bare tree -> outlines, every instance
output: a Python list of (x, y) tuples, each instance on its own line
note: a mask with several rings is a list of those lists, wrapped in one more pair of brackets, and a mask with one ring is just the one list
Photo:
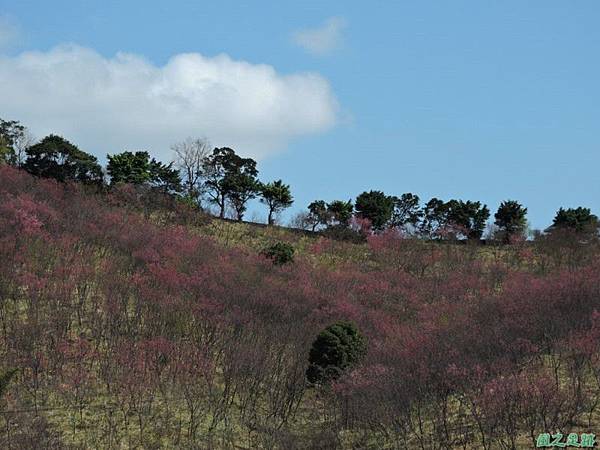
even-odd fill
[(309, 230), (313, 231), (319, 223), (315, 223), (314, 218), (309, 211), (302, 211), (293, 216), (289, 223), (289, 227), (305, 230)]
[(36, 140), (30, 132), (28, 128), (24, 128), (22, 132), (15, 139), (13, 144), (14, 158), (14, 164), (18, 167), (22, 167), (25, 161), (26, 157), (26, 150), (34, 144)]
[(188, 137), (188, 138), (171, 146), (176, 156), (175, 162), (176, 166), (181, 172), (183, 184), (188, 196), (199, 202), (202, 189), (201, 179), (203, 174), (203, 161), (207, 157), (211, 150), (211, 145), (207, 138), (194, 138)]

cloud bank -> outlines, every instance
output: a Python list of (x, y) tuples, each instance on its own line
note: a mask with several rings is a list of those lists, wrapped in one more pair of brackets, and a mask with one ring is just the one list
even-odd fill
[(321, 56), (328, 54), (341, 46), (343, 39), (343, 31), (346, 27), (347, 23), (345, 19), (340, 17), (332, 17), (326, 21), (322, 26), (314, 29), (308, 29), (296, 31), (292, 36), (293, 41), (298, 45), (310, 53)]
[(325, 131), (335, 125), (337, 118), (337, 103), (328, 82), (318, 74), (306, 73), (279, 75), (272, 66), (233, 60), (226, 55), (207, 57), (196, 53), (180, 54), (171, 58), (166, 65), (159, 67), (136, 55), (121, 53), (112, 58), (106, 58), (91, 49), (70, 45), (60, 46), (46, 52), (25, 52), (13, 57), (0, 57), (0, 118), (19, 120), (39, 138), (51, 132), (64, 135), (85, 150), (100, 156), (124, 150), (145, 149), (164, 160), (171, 159), (170, 145), (189, 136), (207, 136), (215, 146), (231, 146), (241, 154), (261, 159), (281, 149), (294, 137)]

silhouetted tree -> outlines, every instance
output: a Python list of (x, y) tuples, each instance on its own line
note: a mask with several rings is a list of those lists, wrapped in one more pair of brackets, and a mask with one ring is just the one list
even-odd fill
[(111, 155), (107, 155), (108, 162), (107, 171), (111, 179), (111, 184), (123, 183), (140, 184), (146, 184), (169, 193), (177, 192), (181, 191), (181, 180), (178, 171), (172, 167), (172, 163), (166, 164), (160, 162), (153, 158), (151, 159), (149, 153), (145, 151), (140, 151), (134, 152), (126, 151), (119, 154)]
[(243, 216), (247, 208), (247, 202), (256, 197), (260, 187), (257, 179), (252, 175), (247, 173), (245, 174), (239, 174), (228, 178), (228, 199), (236, 214), (236, 218), (239, 222), (243, 220)]
[(227, 201), (229, 201), (235, 210), (238, 220), (242, 220), (248, 201), (256, 196), (260, 186), (257, 178), (258, 172), (256, 168), (256, 161), (250, 158), (241, 158), (232, 148), (214, 148), (213, 153), (204, 159), (203, 168), (206, 179), (204, 185), (211, 202), (216, 204), (219, 208), (219, 217), (224, 218)]
[(102, 183), (103, 177), (102, 169), (98, 163), (96, 157), (80, 150), (74, 145), (67, 140), (59, 136), (53, 135), (49, 135), (40, 142), (30, 147), (26, 150), (27, 158), (23, 166), (28, 172), (34, 175), (47, 178), (53, 178), (61, 182), (70, 181), (75, 181), (95, 183)]
[(156, 160), (153, 158), (150, 162), (151, 185), (167, 193), (177, 193), (182, 191), (181, 178), (178, 170), (173, 168), (173, 163), (165, 164)]
[(423, 234), (431, 238), (436, 237), (441, 237), (445, 235), (454, 236), (463, 235), (469, 239), (480, 239), (485, 228), (486, 222), (490, 214), (489, 210), (486, 205), (483, 205), (479, 202), (456, 200), (453, 199), (446, 202), (433, 197), (425, 206), (423, 213), (423, 218), (420, 229)]
[(264, 184), (260, 186), (261, 202), (267, 205), (269, 209), (268, 218), (268, 223), (269, 225), (273, 224), (273, 215), (292, 205), (293, 201), (289, 185), (283, 184), (282, 180), (277, 180), (277, 181)]
[(350, 199), (346, 202), (339, 200), (335, 200), (327, 204), (327, 211), (330, 217), (330, 220), (334, 222), (334, 223), (328, 225), (338, 225), (346, 227), (348, 225), (353, 213), (354, 208)]
[(448, 223), (455, 225), (464, 229), (467, 238), (472, 239), (480, 239), (485, 228), (486, 222), (490, 214), (489, 210), (486, 205), (482, 205), (479, 201), (475, 202), (458, 200), (450, 200), (447, 204), (448, 211), (447, 216)]
[(508, 200), (501, 203), (494, 217), (495, 219), (495, 223), (500, 229), (503, 234), (503, 239), (507, 244), (514, 236), (523, 235), (525, 234), (527, 223), (526, 219), (527, 209), (515, 200)]
[(414, 231), (418, 226), (419, 222), (423, 216), (423, 210), (419, 207), (420, 200), (418, 196), (411, 193), (403, 193), (400, 198), (394, 197), (394, 210), (391, 222), (393, 226), (402, 227), (406, 227), (408, 224)]
[(386, 195), (380, 191), (375, 191), (371, 191), (362, 193), (356, 198), (355, 207), (358, 216), (369, 220), (374, 230), (381, 230), (386, 226), (392, 217), (392, 215), (394, 208), (394, 198)]
[(315, 231), (316, 227), (320, 225), (327, 226), (329, 219), (329, 215), (326, 202), (322, 200), (316, 200), (308, 205), (309, 214), (307, 218), (310, 223), (312, 227), (312, 231)]
[(434, 197), (426, 203), (423, 212), (423, 217), (420, 226), (420, 233), (430, 238), (436, 237), (438, 231), (446, 225), (447, 221), (448, 208), (446, 203), (443, 201)]
[(581, 207), (565, 209), (561, 207), (557, 212), (553, 220), (553, 223), (549, 229), (550, 232), (558, 229), (575, 231), (579, 233), (584, 232), (596, 234), (598, 229), (598, 218), (596, 215), (592, 214), (590, 209)]

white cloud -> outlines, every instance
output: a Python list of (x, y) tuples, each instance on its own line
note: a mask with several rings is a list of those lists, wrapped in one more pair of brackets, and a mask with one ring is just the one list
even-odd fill
[(306, 73), (279, 75), (272, 66), (233, 60), (226, 55), (207, 57), (194, 53), (176, 55), (161, 68), (136, 55), (121, 53), (107, 59), (91, 49), (71, 45), (57, 47), (47, 52), (26, 52), (14, 57), (0, 57), (0, 118), (20, 120), (39, 138), (49, 133), (62, 134), (85, 150), (101, 157), (124, 150), (145, 149), (164, 160), (171, 159), (170, 144), (189, 136), (207, 136), (215, 146), (231, 146), (241, 154), (260, 159), (283, 148), (289, 140), (297, 136), (321, 132), (335, 125), (337, 118), (337, 102), (327, 81), (317, 74)]
[(20, 33), (19, 28), (15, 22), (8, 17), (0, 15), (0, 49), (9, 47), (16, 42), (18, 38)]
[(303, 48), (310, 53), (318, 55), (325, 55), (340, 47), (342, 43), (342, 34), (347, 25), (346, 19), (339, 17), (333, 17), (324, 22), (322, 26), (314, 29), (310, 29), (300, 30), (293, 33), (292, 37), (295, 43)]

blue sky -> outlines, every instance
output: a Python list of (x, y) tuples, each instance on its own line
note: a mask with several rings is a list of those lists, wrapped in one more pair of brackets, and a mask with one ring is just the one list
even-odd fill
[[(366, 2), (178, 1), (0, 1), (0, 99), (0, 117), (20, 119), (38, 136), (52, 129), (102, 157), (135, 145), (125, 129), (139, 132), (138, 144), (164, 156), (152, 143), (170, 139), (174, 142), (189, 135), (205, 135), (217, 143), (257, 157), (262, 180), (281, 178), (291, 184), (296, 200), (292, 213), (316, 199), (353, 198), (363, 190), (378, 189), (390, 194), (414, 192), (424, 200), (434, 197), (481, 200), (494, 211), (502, 199), (517, 199), (529, 208), (529, 220), (535, 228), (547, 227), (559, 206), (587, 206), (600, 215), (600, 134), (597, 129), (600, 116), (600, 3), (596, 1), (430, 1)], [(180, 97), (191, 93), (209, 106), (191, 110), (184, 126), (155, 135), (138, 123), (143, 120), (161, 128), (162, 107), (181, 111)], [(104, 92), (127, 92), (146, 83), (159, 93), (152, 103), (136, 114), (137, 97), (111, 108), (111, 97), (101, 98)], [(224, 83), (227, 88), (213, 96), (187, 81), (191, 71), (210, 70), (217, 74), (210, 83)], [(72, 118), (69, 106), (75, 100), (68, 89), (77, 84), (77, 98), (91, 88), (90, 103), (77, 103)], [(270, 107), (263, 107), (252, 92), (276, 93)], [(153, 73), (140, 81), (139, 74), (115, 77), (114, 72), (122, 70)], [(128, 112), (118, 119), (124, 131), (106, 132), (120, 111)], [(40, 66), (56, 72), (51, 80), (40, 81)], [(93, 78), (110, 65), (112, 82)], [(188, 57), (168, 66), (174, 55), (201, 54), (201, 60)], [(134, 55), (139, 59), (114, 62), (118, 52)], [(164, 72), (170, 74), (168, 89), (155, 80), (164, 78)], [(45, 104), (35, 111), (37, 98)], [(44, 87), (55, 92), (48, 99)], [(227, 142), (227, 130), (231, 130), (231, 143)]]

